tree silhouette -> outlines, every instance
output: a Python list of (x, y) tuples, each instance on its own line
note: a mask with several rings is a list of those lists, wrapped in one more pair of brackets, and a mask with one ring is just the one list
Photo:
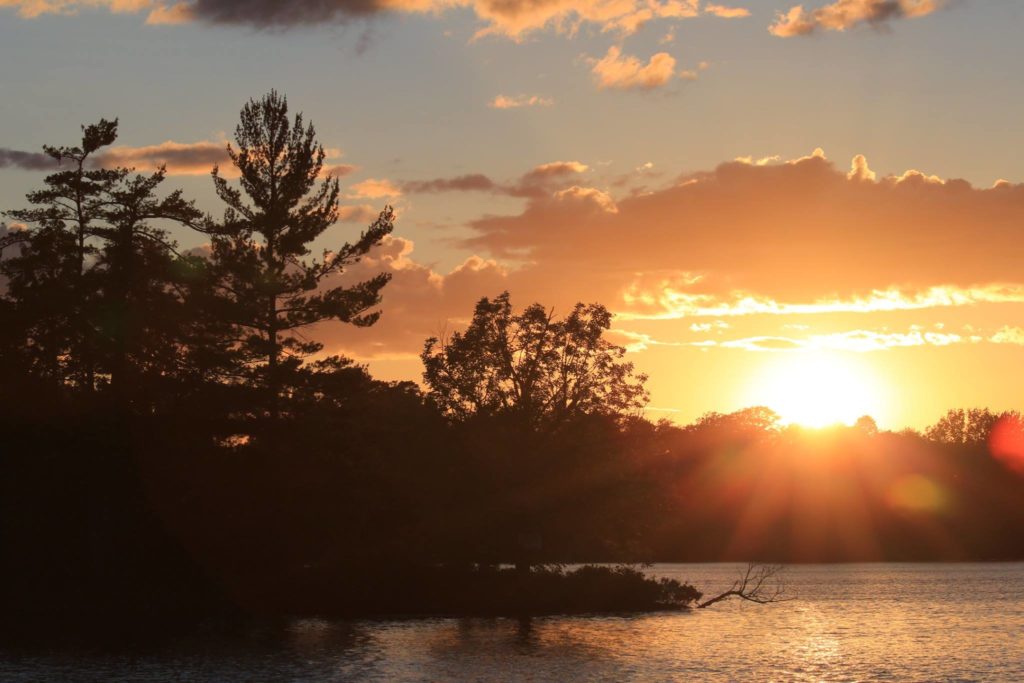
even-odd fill
[(114, 397), (123, 408), (128, 408), (129, 394), (145, 388), (158, 389), (140, 381), (143, 377), (177, 376), (181, 373), (182, 357), (187, 347), (184, 332), (189, 326), (184, 307), (186, 296), (180, 285), (180, 258), (166, 231), (152, 225), (157, 220), (194, 224), (202, 215), (178, 190), (161, 199), (154, 194), (166, 177), (162, 168), (150, 175), (123, 176), (108, 189), (102, 213), (105, 223), (94, 228), (94, 233), (103, 241), (97, 259), (99, 298), (97, 305), (100, 342)]
[(971, 409), (951, 409), (934, 424), (926, 430), (925, 435), (929, 440), (950, 444), (985, 444), (993, 428), (1003, 414), (995, 414), (987, 408), (973, 408)]
[(251, 100), (243, 107), (235, 135), (236, 149), (229, 144), (228, 153), (239, 174), (239, 187), (233, 186), (216, 167), (212, 173), (217, 194), (228, 205), (222, 221), (205, 226), (212, 239), (212, 259), (221, 291), (228, 303), (223, 315), (243, 330), (239, 346), (253, 383), (265, 390), (269, 415), (279, 415), (281, 391), (289, 374), (301, 365), (303, 359), (321, 349), (321, 344), (301, 337), (300, 329), (325, 320), (338, 320), (360, 326), (373, 325), (381, 313), (369, 311), (378, 304), (389, 277), (386, 273), (356, 284), (329, 286), (330, 279), (365, 254), (392, 231), (394, 215), (389, 206), (353, 243), (346, 243), (333, 251), (324, 251), (321, 259), (308, 259), (310, 244), (338, 221), (339, 183), (330, 174), (321, 180), (325, 152), (316, 139), (313, 124), (304, 125), (301, 113), (289, 121), (287, 99), (273, 91), (258, 100)]
[(511, 556), (522, 573), (545, 558), (558, 557), (546, 544), (556, 532), (558, 514), (551, 514), (570, 498), (569, 492), (581, 486), (593, 490), (602, 484), (571, 475), (584, 451), (595, 457), (602, 449), (582, 446), (598, 433), (609, 434), (600, 424), (638, 413), (646, 403), (645, 376), (635, 372), (632, 364), (623, 360), (625, 350), (602, 338), (610, 326), (611, 315), (604, 306), (578, 304), (561, 320), (537, 303), (514, 315), (507, 291), (494, 299), (483, 298), (477, 303), (469, 329), (443, 340), (427, 339), (422, 355), (429, 398), (462, 429), (466, 450), (477, 457), (469, 466), (479, 468), (473, 486), (463, 494), (473, 507), (493, 511), (488, 521), (481, 524), (479, 541), (507, 560)]
[(602, 338), (610, 326), (612, 315), (602, 304), (578, 305), (561, 321), (538, 303), (514, 315), (507, 291), (492, 300), (485, 297), (477, 303), (471, 323), (465, 333), (454, 333), (448, 339), (429, 338), (421, 355), (425, 367), (424, 378), (433, 399), (449, 417), (459, 421), (475, 415), (508, 415), (531, 431), (550, 431), (581, 414), (623, 415), (638, 412), (646, 404), (645, 375), (635, 373), (633, 364), (622, 360), (626, 350)]
[(698, 609), (704, 609), (724, 600), (734, 597), (759, 604), (767, 604), (792, 600), (794, 596), (787, 595), (785, 584), (781, 577), (784, 567), (780, 565), (768, 565), (750, 562), (744, 571), (729, 589), (716, 596), (697, 604)]
[(92, 309), (96, 287), (88, 267), (96, 249), (90, 241), (106, 205), (108, 190), (128, 173), (123, 169), (113, 170), (90, 167), (91, 157), (98, 150), (113, 143), (117, 135), (117, 121), (102, 119), (96, 124), (83, 126), (80, 146), (44, 146), (44, 150), (62, 169), (44, 178), (45, 188), (28, 194), (26, 199), (35, 207), (6, 212), (8, 216), (27, 225), (27, 229), (9, 233), (0, 240), (0, 252), (15, 246), (15, 255), (4, 260), (0, 266), (8, 282), (8, 296), (16, 302), (15, 321), (21, 328), (29, 362), (54, 383), (60, 385), (70, 384), (89, 393), (95, 388), (95, 330)]

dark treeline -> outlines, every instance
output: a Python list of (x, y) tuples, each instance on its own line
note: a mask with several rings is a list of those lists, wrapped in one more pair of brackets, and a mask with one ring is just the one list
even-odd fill
[[(765, 408), (705, 416), (690, 426), (644, 420), (645, 380), (604, 337), (612, 318), (603, 305), (578, 305), (561, 318), (537, 303), (517, 312), (506, 294), (479, 301), (466, 331), (424, 343), (424, 384), (379, 382), (351, 360), (324, 355), (307, 328), (326, 321), (371, 326), (387, 308), (385, 275), (354, 283), (341, 274), (392, 231), (390, 208), (352, 241), (311, 257), (312, 244), (338, 220), (339, 182), (323, 172), (324, 152), (302, 116), (289, 117), (285, 99), (274, 93), (245, 105), (231, 150), (232, 171), (213, 170), (214, 190), (227, 207), (220, 218), (204, 214), (177, 191), (164, 191), (165, 174), (97, 167), (89, 159), (116, 139), (117, 121), (85, 126), (79, 146), (44, 148), (59, 166), (10, 218), (1, 239), (0, 538), (4, 560), (0, 582), (6, 619), (106, 614), (183, 615), (240, 609), (262, 613), (448, 612), (616, 608), (694, 602), (700, 593), (676, 583), (653, 584), (627, 568), (563, 574), (561, 563), (737, 560), (808, 561), (1013, 559), (1024, 558), (1024, 477), (1017, 466), (1022, 436), (1018, 415), (953, 410), (925, 434), (879, 432), (868, 417), (853, 426), (811, 431), (782, 426)], [(197, 231), (207, 247), (182, 251), (169, 230)]]

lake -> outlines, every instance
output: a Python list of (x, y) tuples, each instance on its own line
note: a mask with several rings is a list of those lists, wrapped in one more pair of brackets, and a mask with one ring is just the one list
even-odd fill
[[(784, 572), (793, 601), (765, 606), (729, 601), (705, 610), (614, 617), (600, 616), (549, 617), (530, 619), (444, 619), (340, 621), (300, 620), (281, 627), (251, 628), (243, 633), (195, 635), (136, 652), (115, 654), (84, 651), (2, 651), (0, 678), (5, 681), (75, 680), (172, 681), (455, 681), (533, 681), (604, 680), (670, 681), (1024, 681), (1024, 563), (981, 563), (977, 564), (886, 564), (791, 566)], [(742, 567), (724, 564), (699, 565), (658, 564), (649, 572), (689, 581), (709, 595), (727, 588)]]

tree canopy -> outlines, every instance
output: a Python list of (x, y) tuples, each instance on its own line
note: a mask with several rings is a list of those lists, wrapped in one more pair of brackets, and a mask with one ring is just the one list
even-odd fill
[(237, 188), (216, 167), (213, 172), (216, 193), (227, 206), (221, 221), (207, 221), (206, 229), (212, 240), (212, 261), (218, 287), (226, 303), (221, 314), (239, 327), (239, 357), (249, 371), (249, 380), (267, 391), (269, 412), (277, 414), (281, 389), (305, 358), (323, 348), (320, 343), (302, 337), (298, 330), (330, 319), (365, 327), (375, 323), (381, 312), (370, 310), (379, 304), (390, 275), (382, 273), (366, 281), (342, 285), (335, 278), (393, 231), (394, 214), (389, 206), (354, 242), (323, 250), (320, 259), (310, 258), (311, 244), (337, 223), (339, 216), (339, 184), (337, 178), (325, 172), (323, 147), (317, 140), (313, 123), (305, 124), (302, 113), (289, 120), (287, 99), (273, 91), (258, 100), (251, 100), (243, 107), (235, 134), (237, 149), (229, 143), (227, 152), (240, 177)]
[(620, 415), (637, 414), (647, 403), (646, 376), (635, 371), (633, 364), (624, 360), (625, 349), (609, 342), (603, 337), (610, 327), (612, 315), (602, 304), (578, 304), (561, 320), (537, 302), (514, 314), (508, 292), (493, 299), (483, 298), (476, 304), (472, 320), (466, 332), (456, 332), (446, 338), (429, 338), (421, 356), (430, 397), (451, 419), (464, 420), (475, 415), (510, 415), (532, 430), (555, 428), (576, 416), (588, 414)]

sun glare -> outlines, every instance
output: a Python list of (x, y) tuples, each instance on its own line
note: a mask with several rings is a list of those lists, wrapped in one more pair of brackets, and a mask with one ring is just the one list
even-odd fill
[(747, 392), (745, 405), (764, 405), (777, 412), (784, 423), (816, 428), (837, 424), (852, 425), (860, 416), (867, 415), (877, 418), (883, 409), (884, 392), (870, 370), (851, 358), (823, 353), (788, 353), (777, 356), (752, 382)]

